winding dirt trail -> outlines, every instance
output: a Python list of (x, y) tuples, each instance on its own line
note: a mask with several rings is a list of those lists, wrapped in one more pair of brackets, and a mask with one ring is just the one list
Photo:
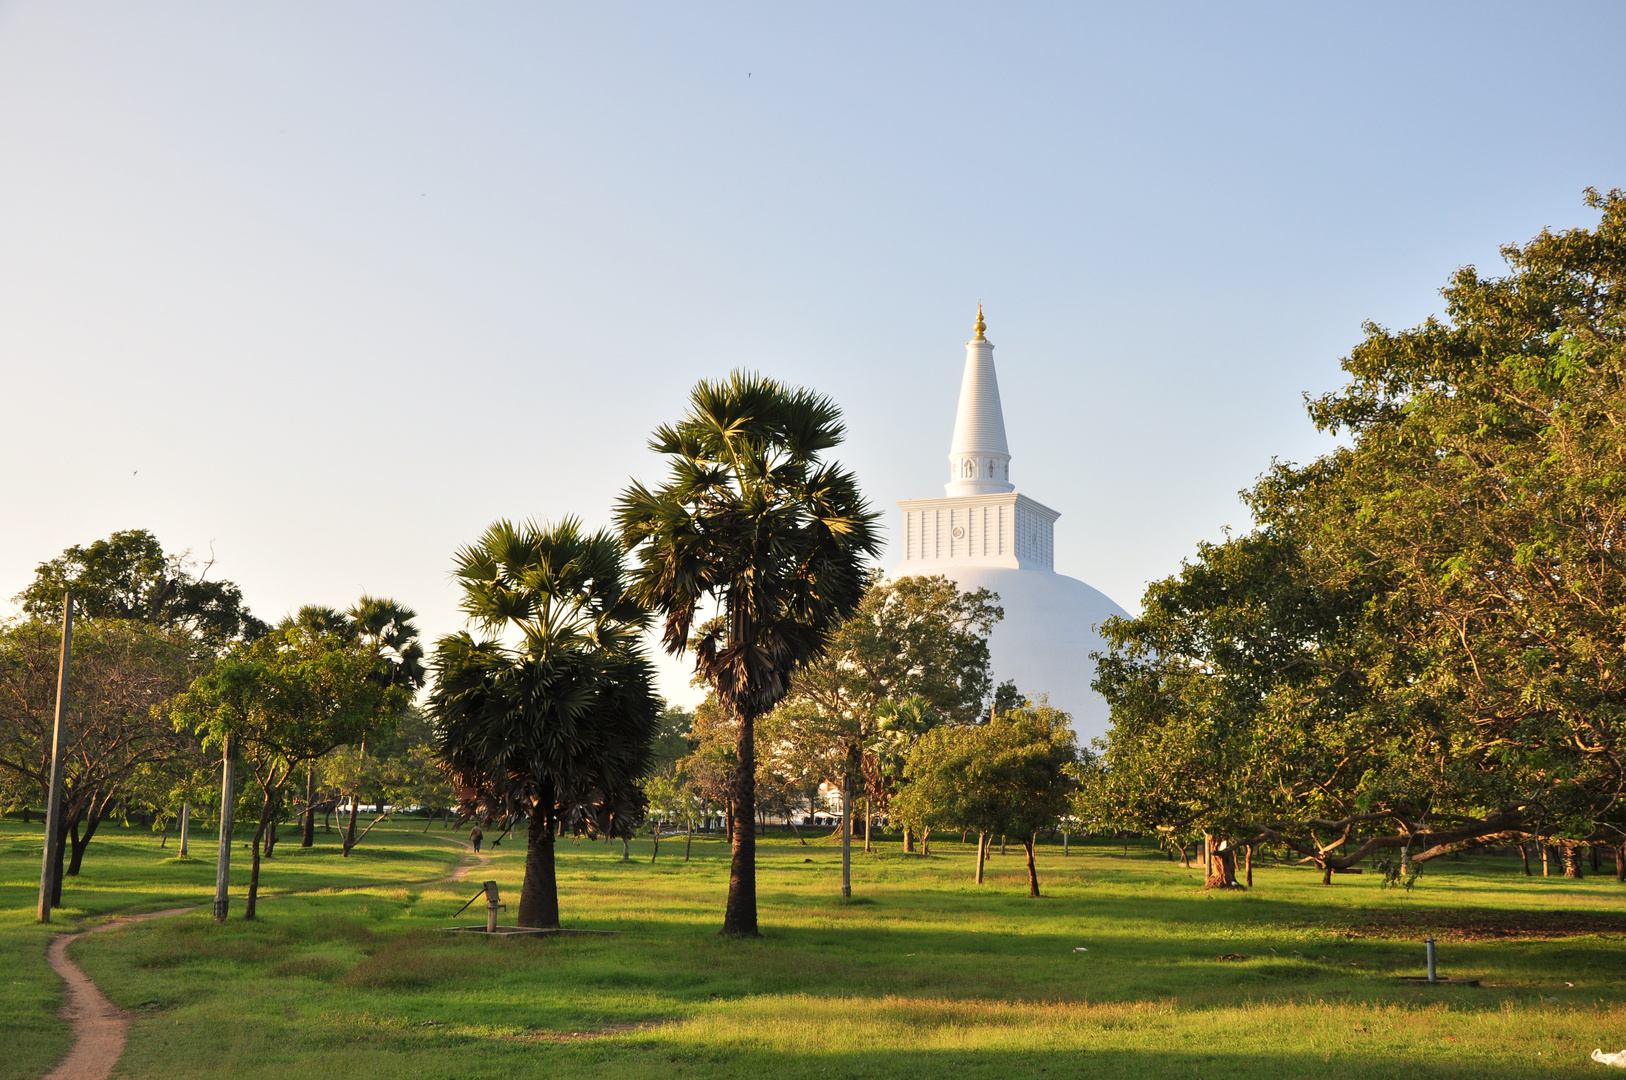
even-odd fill
[[(81, 937), (145, 920), (182, 914), (199, 909), (199, 904), (116, 918), (89, 930), (55, 936), (47, 949), (47, 961), (65, 982), (69, 996), (61, 1014), (72, 1024), (75, 1038), (70, 1054), (43, 1080), (106, 1080), (123, 1053), (131, 1015), (113, 1005), (67, 954), (68, 947)], [(469, 841), (442, 836), (432, 838), (463, 845), (476, 860), (464, 864), (448, 876), (427, 882), (431, 884), (462, 881), (470, 872), (493, 861), (491, 856), (473, 852)]]
[(74, 1027), (75, 1041), (67, 1057), (47, 1076), (45, 1080), (102, 1080), (109, 1075), (123, 1051), (130, 1015), (114, 1006), (67, 955), (68, 946), (80, 937), (140, 921), (185, 913), (196, 908), (183, 907), (118, 918), (87, 931), (56, 936), (50, 943), (47, 953), (48, 964), (65, 980), (69, 997), (62, 1013)]
[(494, 857), (486, 853), (473, 851), (472, 843), (457, 837), (431, 836), (430, 838), (460, 845), (466, 849), (466, 854), (472, 854), (475, 861), (465, 863), (447, 876), (433, 880), (428, 884), (453, 883), (462, 881), (474, 870), (487, 865), (494, 861)]

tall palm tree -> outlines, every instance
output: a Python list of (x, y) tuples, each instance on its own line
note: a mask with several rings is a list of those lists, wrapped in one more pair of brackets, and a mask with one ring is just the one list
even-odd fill
[[(739, 371), (723, 381), (698, 383), (682, 421), (657, 429), (649, 446), (669, 459), (668, 481), (653, 491), (635, 481), (618, 501), (617, 518), (623, 541), (636, 558), (633, 593), (642, 604), (664, 615), (663, 645), (673, 656), (694, 648), (696, 669), (738, 721), (730, 885), (723, 934), (756, 936), (754, 722), (784, 697), (794, 669), (823, 652), (829, 629), (854, 612), (864, 593), (864, 558), (878, 551), (874, 520), (852, 474), (818, 456), (840, 443), (844, 433), (838, 408), (824, 395)], [(716, 615), (695, 630), (697, 610), (704, 601), (716, 605)]]
[(465, 632), (439, 639), (431, 664), (436, 681), (428, 705), (437, 729), (438, 753), (468, 803), (517, 805), (529, 818), (527, 858), (518, 914), (521, 927), (558, 927), (559, 915), (553, 849), (559, 822), (590, 832), (623, 830), (644, 802), (636, 783), (648, 765), (659, 714), (652, 669), (639, 644), (650, 616), (627, 592), (621, 545), (609, 531), (586, 534), (577, 520), (568, 518), (555, 525), (495, 523), (478, 542), (457, 552), (455, 573), (463, 589), (462, 609), (483, 638)]

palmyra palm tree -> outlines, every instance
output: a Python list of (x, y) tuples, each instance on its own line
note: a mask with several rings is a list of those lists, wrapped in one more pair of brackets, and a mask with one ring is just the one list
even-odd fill
[[(874, 520), (851, 473), (818, 457), (843, 439), (839, 410), (826, 396), (738, 371), (724, 382), (700, 382), (691, 393), (689, 412), (678, 424), (657, 429), (649, 445), (669, 459), (668, 481), (653, 491), (635, 481), (618, 501), (617, 518), (623, 541), (636, 558), (634, 593), (642, 604), (664, 615), (663, 647), (676, 656), (692, 646), (697, 670), (738, 723), (731, 873), (723, 934), (756, 937), (754, 721), (783, 699), (795, 668), (822, 653), (829, 629), (854, 611), (864, 592), (863, 559), (877, 550)], [(718, 612), (690, 637), (701, 602), (715, 603)]]
[(648, 765), (659, 712), (651, 667), (639, 644), (650, 617), (627, 593), (620, 542), (608, 531), (586, 534), (577, 520), (568, 518), (555, 525), (495, 523), (478, 542), (457, 552), (455, 573), (463, 589), (462, 611), (484, 636), (478, 640), (466, 632), (439, 639), (431, 665), (436, 679), (428, 706), (437, 728), (437, 752), (459, 788), (464, 807), (515, 806), (529, 817), (526, 869), (517, 918), (519, 926), (557, 928), (559, 920), (553, 846), (559, 824), (593, 833), (629, 828), (643, 802), (637, 781)]

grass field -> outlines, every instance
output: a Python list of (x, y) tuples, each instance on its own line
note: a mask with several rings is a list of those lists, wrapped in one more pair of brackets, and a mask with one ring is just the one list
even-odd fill
[[(241, 922), (241, 866), (231, 923), (217, 927), (205, 911), (130, 926), (75, 942), (71, 954), (115, 1002), (137, 1015), (118, 1075), (134, 1077), (555, 1078), (584, 1077), (1181, 1077), (1516, 1077), (1601, 1071), (1586, 1054), (1626, 1046), (1626, 888), (1609, 878), (1524, 879), (1514, 859), (1437, 860), (1412, 894), (1380, 889), (1374, 875), (1341, 876), (1330, 890), (1302, 868), (1262, 868), (1251, 893), (1205, 894), (1198, 876), (1150, 851), (1105, 844), (1041, 849), (1042, 899), (1028, 900), (1020, 848), (995, 858), (987, 885), (970, 883), (973, 846), (939, 841), (931, 859), (903, 855), (895, 842), (855, 859), (855, 901), (839, 899), (839, 847), (766, 837), (760, 849), (761, 941), (719, 939), (727, 848), (703, 839), (685, 864), (682, 843), (667, 841), (653, 867), (647, 839), (622, 863), (619, 843), (560, 846), (561, 898), (567, 925), (620, 932), (556, 940), (434, 934), (487, 875), (517, 902), (522, 852), (512, 839), (469, 882), (436, 882), (459, 864), (463, 850), (421, 823), (381, 828), (347, 861), (325, 837), (309, 852), (284, 844), (266, 868), (260, 921)], [(33, 924), (40, 828), (0, 824), (0, 940), (7, 1039), (0, 1077), (40, 1077), (68, 1048), (59, 983), (43, 962), (47, 936), (112, 914), (207, 902), (212, 892), (214, 845), (193, 842), (194, 861), (177, 863), (146, 833), (99, 834), (52, 930)], [(1396, 976), (1423, 974), (1423, 937), (1438, 937), (1441, 974), (1482, 980), (1480, 987), (1404, 985)]]

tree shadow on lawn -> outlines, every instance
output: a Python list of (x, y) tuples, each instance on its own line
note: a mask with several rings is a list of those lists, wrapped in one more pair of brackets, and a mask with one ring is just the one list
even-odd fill
[[(450, 1039), (379, 1030), (321, 1032), (273, 1022), (244, 1042), (212, 1052), (196, 1045), (183, 1055), (138, 1041), (120, 1070), (127, 1076), (173, 1078), (220, 1075), (210, 1069), (228, 1063), (232, 1076), (267, 1079), (310, 1075), (311, 1062), (320, 1061), (319, 1072), (355, 1080), (395, 1080), (406, 1075), (427, 1080), (468, 1080), (475, 1077), (545, 1077), (549, 1080), (634, 1080), (686, 1076), (718, 1080), (809, 1080), (836, 1077), (866, 1080), (1006, 1080), (1017, 1077), (1159, 1080), (1279, 1080), (1336, 1076), (1390, 1080), (1514, 1080), (1549, 1076), (1557, 1069), (1588, 1069), (1587, 1050), (1577, 1038), (1529, 1040), (1512, 1049), (1482, 1050), (1444, 1034), (1401, 1046), (1353, 1030), (1320, 1036), (1265, 1030), (1187, 1030), (1172, 1036), (1174, 1044), (1131, 1048), (1106, 1044), (1076, 1048), (841, 1048), (842, 1038), (792, 1051), (735, 1043), (694, 1043), (677, 1031), (649, 1029), (622, 1034), (581, 1033), (563, 1040), (514, 1037)], [(263, 1053), (254, 1050), (253, 1040), (264, 1040)], [(1317, 1049), (1295, 1049), (1294, 1039)]]

